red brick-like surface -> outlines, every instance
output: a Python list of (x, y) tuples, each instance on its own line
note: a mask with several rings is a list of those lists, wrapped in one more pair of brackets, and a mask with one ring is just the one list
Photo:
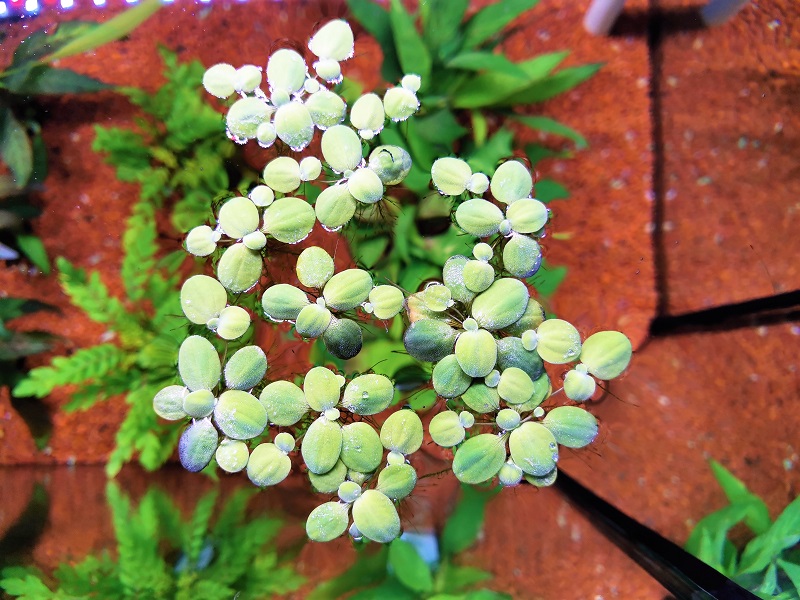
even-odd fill
[[(617, 506), (680, 544), (696, 521), (725, 502), (705, 463), (710, 456), (723, 463), (767, 501), (773, 515), (799, 492), (796, 399), (798, 327), (786, 325), (646, 340), (658, 302), (653, 235), (662, 242), (662, 304), (671, 315), (799, 288), (797, 219), (798, 175), (798, 7), (789, 0), (763, 0), (723, 27), (692, 33), (668, 33), (660, 46), (659, 99), (662, 139), (651, 138), (651, 63), (644, 20), (625, 37), (591, 38), (583, 33), (579, 21), (589, 1), (546, 0), (524, 20), (525, 27), (510, 38), (506, 50), (517, 60), (541, 52), (572, 48), (569, 64), (598, 61), (607, 63), (597, 76), (573, 92), (527, 111), (556, 118), (584, 133), (591, 146), (572, 159), (541, 162), (539, 175), (561, 181), (573, 192), (570, 201), (554, 203), (554, 232), (574, 234), (569, 241), (551, 240), (546, 244), (549, 262), (569, 266), (569, 274), (551, 307), (587, 334), (599, 329), (622, 329), (638, 348), (629, 374), (610, 388), (614, 394), (595, 407), (603, 428), (594, 452), (562, 453), (561, 467)], [(553, 490), (509, 489), (490, 506), (482, 542), (464, 557), (496, 574), (493, 586), (521, 598), (664, 598), (665, 591), (602, 537)], [(52, 172), (41, 198), (46, 212), (32, 224), (52, 256), (62, 255), (81, 267), (98, 270), (111, 290), (119, 289), (120, 235), (137, 187), (120, 183), (92, 150), (93, 124), (130, 126), (137, 112), (121, 98), (109, 93), (47, 101), (52, 118), (44, 125)], [(202, 7), (186, 4), (167, 8), (124, 41), (99, 48), (92, 56), (65, 60), (62, 64), (112, 83), (155, 89), (162, 81), (157, 42), (178, 51), (182, 60), (260, 64), (283, 37), (306, 38), (321, 21), (346, 14), (340, 3), (247, 3)], [(88, 482), (64, 469), (44, 471), (14, 469), (0, 473), (0, 532), (6, 531), (21, 512), (36, 480), (53, 494), (48, 529), (33, 553), (33, 561), (43, 567), (115, 544), (102, 493), (104, 482), (99, 467)], [(71, 390), (59, 390), (46, 399), (55, 422), (47, 452), (36, 453), (29, 433), (0, 390), (0, 464), (104, 461), (126, 406), (117, 398), (79, 414), (60, 412)], [(106, 332), (69, 305), (53, 279), (6, 266), (0, 269), (0, 292), (54, 302), (63, 312), (20, 319), (19, 328), (48, 330), (62, 335), (56, 354), (99, 343)], [(136, 496), (150, 481), (159, 481), (186, 511), (210, 485), (202, 476), (165, 472), (156, 476), (125, 470), (119, 481)], [(422, 480), (419, 504), (403, 506), (404, 520), (439, 525), (455, 499), (452, 478)], [(314, 582), (342, 571), (354, 556), (348, 543), (308, 544), (298, 556), (297, 568)], [(321, 499), (305, 493), (298, 478), (259, 498), (265, 510), (279, 508), (300, 519)], [(380, 52), (374, 42), (359, 34), (357, 57), (347, 65), (347, 74), (374, 87)], [(663, 223), (653, 225), (653, 143), (663, 145)], [(18, 41), (49, 18), (44, 17), (12, 26), (0, 52), (2, 64)], [(108, 18), (115, 10), (75, 9), (63, 18)], [(658, 6), (667, 11), (697, 3), (663, 0)], [(628, 13), (642, 14), (647, 2), (628, 2)], [(302, 524), (294, 521), (287, 539), (297, 541)], [(291, 370), (289, 353), (272, 365)], [(30, 367), (48, 363), (49, 356), (31, 358)]]
[[(800, 116), (797, 81), (800, 76), (800, 6), (795, 2), (767, 0), (749, 5), (735, 19), (714, 29), (666, 35), (662, 43), (663, 65), (660, 82), (662, 107), (665, 187), (663, 233), (668, 312), (676, 314), (770, 295), (800, 288), (800, 237), (795, 234), (800, 226), (800, 178), (797, 167), (800, 150)], [(662, 0), (657, 4), (667, 10), (698, 4), (679, 0)]]

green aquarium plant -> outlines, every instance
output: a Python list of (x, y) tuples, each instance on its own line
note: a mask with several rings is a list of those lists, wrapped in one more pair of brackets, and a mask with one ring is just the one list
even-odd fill
[(159, 257), (154, 207), (149, 202), (141, 201), (135, 205), (124, 235), (122, 273), (129, 275), (125, 280), (126, 303), (112, 295), (97, 272), (87, 273), (61, 257), (56, 261), (62, 288), (72, 304), (84, 311), (89, 318), (108, 327), (111, 339), (97, 345), (80, 349), (68, 356), (56, 357), (50, 365), (33, 369), (11, 390), (15, 397), (44, 397), (58, 387), (72, 384), (78, 388), (64, 410), (84, 410), (113, 396), (123, 395), (130, 408), (117, 435), (115, 448), (109, 458), (107, 470), (110, 475), (116, 474), (124, 463), (138, 453), (140, 464), (151, 470), (163, 464), (173, 452), (177, 439), (174, 431), (158, 422), (149, 407), (148, 398), (172, 378), (179, 345), (185, 334), (174, 316), (181, 310), (176, 286), (179, 279), (178, 268), (183, 260), (181, 251)]
[(88, 93), (111, 89), (110, 85), (67, 68), (54, 66), (55, 61), (74, 55), (84, 53), (125, 36), (157, 10), (161, 4), (158, 0), (148, 0), (102, 24), (82, 21), (61, 22), (51, 33), (41, 28), (23, 40), (15, 50), (10, 65), (0, 72), (0, 157), (12, 176), (0, 178), (0, 233), (4, 234), (0, 242), (0, 260), (15, 260), (22, 252), (37, 268), (46, 273), (50, 270), (49, 262), (41, 241), (29, 231), (26, 220), (39, 215), (39, 209), (30, 201), (30, 194), (42, 186), (47, 173), (47, 154), (42, 135), (42, 106), (36, 100), (67, 94)]
[[(538, 4), (537, 0), (505, 0), (481, 8), (465, 19), (469, 4), (466, 0), (420, 2), (418, 14), (410, 13), (399, 0), (392, 0), (387, 8), (371, 0), (348, 0), (349, 9), (359, 24), (378, 41), (383, 55), (382, 74), (385, 82), (397, 81), (405, 71), (421, 76), (417, 95), (422, 105), (416, 119), (401, 123), (389, 122), (379, 136), (382, 143), (398, 145), (409, 152), (413, 165), (402, 185), (418, 195), (415, 201), (405, 197), (397, 209), (397, 218), (360, 220), (350, 237), (354, 255), (368, 267), (376, 267), (402, 285), (419, 278), (435, 277), (452, 250), (459, 246), (456, 231), (446, 227), (449, 208), (428, 195), (430, 171), (436, 158), (457, 153), (474, 169), (491, 176), (498, 163), (515, 152), (512, 123), (571, 140), (578, 149), (587, 147), (586, 139), (571, 128), (548, 117), (520, 114), (513, 107), (538, 103), (574, 88), (598, 71), (599, 63), (557, 69), (570, 53), (563, 51), (540, 55), (515, 63), (503, 52), (503, 43), (514, 29), (507, 26)], [(530, 280), (542, 296), (550, 296), (566, 274), (565, 268), (545, 266)], [(570, 196), (564, 186), (547, 178), (537, 181), (537, 198), (545, 202)], [(537, 143), (525, 148), (531, 167), (547, 156), (569, 156), (569, 149), (555, 151)], [(351, 93), (352, 84), (342, 91)]]
[(309, 600), (331, 600), (355, 590), (351, 598), (361, 599), (383, 597), (406, 599), (446, 598), (452, 600), (487, 600), (509, 598), (507, 594), (496, 592), (487, 587), (493, 575), (489, 572), (466, 563), (461, 554), (475, 544), (483, 527), (486, 505), (497, 494), (498, 488), (485, 489), (463, 486), (460, 499), (440, 533), (409, 533), (377, 549), (359, 545), (356, 562), (341, 575), (317, 586), (308, 596)]
[(228, 171), (241, 174), (241, 181), (251, 177), (241, 163), (231, 164), (234, 152), (224, 137), (225, 128), (217, 113), (205, 103), (197, 85), (205, 69), (198, 61), (179, 63), (175, 54), (161, 48), (167, 82), (153, 95), (137, 89), (122, 90), (145, 113), (136, 130), (96, 126), (95, 151), (105, 154), (121, 180), (140, 184), (140, 194), (122, 237), (123, 257), (121, 268), (124, 299), (114, 298), (96, 273), (88, 275), (62, 259), (58, 260), (61, 283), (71, 302), (94, 321), (107, 325), (115, 340), (78, 351), (69, 357), (57, 357), (50, 366), (33, 369), (13, 390), (14, 395), (43, 397), (64, 384), (80, 386), (65, 410), (84, 410), (112, 396), (123, 394), (130, 408), (120, 429), (106, 469), (111, 476), (117, 473), (123, 464), (138, 455), (139, 463), (151, 471), (164, 463), (174, 451), (177, 440), (173, 430), (160, 426), (145, 400), (171, 380), (183, 332), (181, 328), (178, 269), (186, 256), (181, 252), (164, 255), (159, 244), (158, 212), (166, 209), (175, 228), (184, 233), (209, 208), (209, 199), (230, 186)]
[(302, 578), (280, 560), (273, 543), (284, 524), (279, 518), (249, 517), (245, 514), (254, 492), (241, 489), (221, 503), (215, 490), (199, 498), (190, 519), (185, 519), (168, 495), (154, 488), (149, 489), (136, 508), (115, 483), (108, 483), (106, 494), (117, 544), (113, 553), (106, 551), (88, 556), (79, 561), (64, 562), (49, 576), (32, 567), (6, 567), (0, 575), (0, 589), (10, 596), (29, 600), (49, 598), (83, 598), (118, 599), (123, 598), (228, 600), (234, 597), (244, 600), (269, 597), (295, 590), (302, 584)]
[[(168, 211), (173, 227), (181, 233), (188, 231), (198, 219), (202, 219), (209, 206), (208, 199), (248, 178), (255, 177), (255, 173), (250, 174), (242, 161), (235, 161), (234, 148), (220, 134), (226, 130), (217, 112), (206, 102), (197, 85), (205, 69), (198, 61), (181, 63), (174, 52), (160, 48), (166, 82), (153, 94), (134, 88), (123, 88), (123, 92), (144, 114), (133, 129), (97, 125), (93, 149), (106, 156), (106, 161), (114, 167), (119, 180), (139, 184), (140, 198)], [(230, 181), (229, 172), (238, 174), (240, 181)]]
[[(310, 66), (296, 50), (278, 49), (267, 60), (266, 81), (259, 66), (214, 65), (203, 76), (205, 90), (221, 99), (233, 98), (225, 118), (229, 137), (240, 145), (252, 140), (277, 150), (253, 189), (216, 204), (206, 224), (199, 224), (186, 236), (186, 251), (211, 263), (207, 273), (189, 276), (181, 288), (181, 309), (196, 327), (179, 347), (177, 379), (153, 396), (153, 409), (162, 418), (184, 424), (179, 444), (179, 458), (186, 469), (198, 472), (215, 463), (228, 473), (243, 471), (258, 488), (277, 485), (299, 466), (325, 501), (311, 512), (305, 526), (311, 540), (329, 541), (348, 532), (354, 538), (389, 543), (401, 536), (402, 526), (399, 509), (418, 483), (414, 455), (427, 439), (453, 452), (452, 471), (464, 484), (551, 485), (556, 478), (559, 447), (582, 448), (598, 434), (598, 420), (580, 404), (593, 397), (598, 380), (614, 379), (627, 368), (632, 352), (630, 341), (620, 332), (598, 332), (583, 341), (576, 328), (564, 320), (548, 318), (524, 281), (542, 266), (539, 242), (551, 217), (549, 209), (533, 196), (533, 176), (520, 160), (505, 160), (489, 176), (454, 155), (438, 158), (429, 169), (436, 197), (461, 235), (462, 252), (454, 249), (433, 281), (400, 287), (377, 269), (337, 268), (332, 256), (318, 245), (299, 251), (292, 283), (274, 283), (263, 274), (276, 249), (302, 243), (319, 222), (323, 230), (346, 233), (350, 223), (389, 209), (392, 190), (408, 176), (414, 166), (408, 151), (379, 139), (388, 121), (408, 121), (419, 109), (420, 76), (408, 73), (381, 96), (363, 93), (350, 107), (330, 87), (341, 79), (341, 63), (354, 54), (354, 34), (345, 20), (323, 24), (307, 45), (316, 59)], [(395, 410), (397, 381), (369, 370), (353, 373), (322, 360), (297, 381), (272, 380), (264, 348), (239, 341), (257, 320), (291, 323), (299, 339), (321, 339), (331, 361), (354, 359), (364, 346), (360, 322), (398, 323), (405, 351), (415, 360), (436, 394), (428, 427), (412, 406)], [(566, 372), (564, 387), (554, 391), (544, 363)], [(320, 155), (294, 156), (308, 148), (319, 132)], [(308, 193), (311, 181), (323, 187), (320, 193)]]
[[(792, 600), (800, 598), (800, 504), (800, 498), (793, 499), (774, 521), (770, 518), (768, 509), (763, 500), (748, 490), (745, 484), (719, 463), (711, 459), (710, 465), (716, 480), (726, 495), (729, 505), (704, 517), (696, 524), (686, 544), (687, 550), (711, 566), (761, 598)], [(752, 537), (744, 546), (737, 547), (730, 537), (731, 530), (740, 524), (744, 525)]]

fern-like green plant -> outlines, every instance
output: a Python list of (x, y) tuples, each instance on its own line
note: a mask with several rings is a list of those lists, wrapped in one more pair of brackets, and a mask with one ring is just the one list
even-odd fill
[[(32, 600), (62, 598), (132, 599), (136, 598), (190, 600), (226, 600), (235, 597), (241, 600), (269, 597), (296, 589), (303, 581), (290, 567), (279, 564), (279, 557), (271, 544), (283, 525), (282, 520), (266, 517), (246, 518), (247, 505), (255, 492), (251, 490), (239, 490), (223, 506), (219, 506), (217, 491), (212, 491), (199, 499), (190, 518), (186, 521), (168, 496), (154, 488), (148, 491), (136, 507), (115, 483), (108, 483), (106, 493), (117, 543), (115, 555), (106, 551), (86, 557), (78, 563), (65, 562), (49, 577), (33, 567), (8, 567), (2, 571), (0, 586), (9, 596)], [(213, 526), (211, 517), (216, 510), (219, 516)]]
[[(198, 86), (204, 71), (203, 65), (197, 61), (179, 63), (176, 54), (164, 48), (159, 49), (164, 65), (166, 82), (154, 95), (132, 87), (124, 90), (129, 99), (143, 110), (145, 116), (137, 120), (136, 130), (97, 126), (93, 149), (106, 155), (106, 161), (115, 167), (118, 180), (141, 184), (141, 198), (161, 207), (168, 203), (173, 226), (181, 232), (187, 231), (206, 216), (210, 198), (238, 183), (229, 181), (227, 165), (234, 157), (235, 151), (222, 135), (226, 127), (220, 115), (205, 101)], [(239, 172), (243, 179), (254, 177), (238, 163), (232, 172)]]
[[(99, 401), (115, 395), (124, 395), (130, 407), (117, 435), (115, 448), (108, 460), (107, 471), (112, 476), (138, 452), (139, 462), (150, 471), (167, 461), (177, 442), (177, 433), (159, 422), (152, 410), (152, 397), (158, 390), (174, 381), (178, 349), (185, 333), (177, 316), (181, 314), (177, 272), (185, 254), (178, 252), (160, 258), (156, 211), (168, 210), (174, 228), (184, 232), (204, 217), (218, 191), (229, 188), (228, 163), (235, 153), (223, 137), (224, 124), (218, 113), (205, 103), (197, 87), (205, 68), (198, 62), (179, 63), (175, 54), (161, 47), (167, 83), (154, 94), (127, 87), (123, 92), (143, 110), (145, 117), (137, 120), (137, 130), (97, 127), (93, 150), (105, 154), (120, 180), (140, 184), (140, 199), (134, 206), (122, 238), (123, 259), (121, 268), (124, 296), (120, 299), (111, 294), (97, 272), (87, 273), (62, 258), (57, 260), (60, 282), (71, 302), (94, 321), (108, 326), (116, 340), (79, 350), (69, 356), (55, 358), (50, 366), (36, 368), (14, 387), (13, 395), (43, 397), (59, 386), (78, 385), (78, 390), (65, 410), (85, 410)], [(240, 169), (243, 182), (252, 175)]]
[[(770, 517), (767, 507), (763, 500), (748, 490), (745, 484), (719, 463), (712, 460), (710, 464), (714, 476), (727, 497), (729, 505), (704, 517), (697, 523), (686, 544), (687, 550), (711, 566), (761, 598), (781, 600), (798, 600), (800, 594), (800, 497), (794, 499), (773, 522)], [(730, 529), (742, 522), (754, 536), (743, 548), (737, 548), (729, 538)]]
[(62, 257), (57, 260), (60, 283), (71, 302), (94, 321), (108, 326), (116, 339), (92, 347), (80, 349), (69, 356), (56, 357), (50, 365), (33, 369), (12, 389), (16, 397), (44, 397), (58, 387), (69, 385), (79, 386), (65, 410), (70, 411), (87, 409), (96, 403), (115, 395), (125, 395), (130, 408), (117, 435), (116, 446), (106, 466), (110, 475), (116, 474), (124, 463), (138, 453), (140, 464), (151, 470), (163, 464), (173, 451), (176, 441), (176, 433), (159, 423), (151, 408), (152, 395), (174, 379), (174, 368), (180, 343), (185, 334), (175, 316), (180, 314), (177, 270), (183, 258), (181, 251), (159, 259), (157, 255), (155, 209), (147, 200), (136, 204), (123, 237), (122, 273), (130, 275), (124, 279), (126, 302), (112, 295), (97, 272), (87, 273)]

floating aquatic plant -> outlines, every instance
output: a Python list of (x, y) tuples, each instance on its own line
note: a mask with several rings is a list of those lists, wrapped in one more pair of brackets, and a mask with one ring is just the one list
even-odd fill
[[(181, 303), (185, 316), (202, 329), (182, 343), (177, 364), (181, 384), (167, 386), (154, 397), (154, 410), (165, 419), (189, 422), (180, 439), (180, 461), (189, 471), (201, 471), (214, 461), (226, 472), (244, 471), (259, 488), (280, 484), (300, 461), (316, 492), (337, 496), (312, 510), (305, 527), (311, 540), (327, 541), (349, 532), (353, 538), (389, 543), (403, 530), (397, 503), (412, 493), (419, 477), (409, 457), (421, 448), (426, 435), (421, 417), (409, 407), (388, 413), (396, 398), (396, 382), (372, 371), (350, 375), (321, 365), (312, 367), (299, 382), (270, 379), (267, 357), (260, 347), (246, 345), (227, 358), (208, 339), (237, 340), (255, 320), (291, 322), (299, 338), (322, 340), (331, 358), (345, 364), (362, 350), (362, 322), (402, 318), (404, 350), (419, 363), (430, 363), (430, 384), (438, 399), (427, 433), (434, 443), (453, 450), (453, 472), (465, 485), (497, 480), (503, 485), (551, 485), (556, 478), (559, 445), (577, 449), (593, 442), (599, 430), (595, 417), (579, 405), (557, 406), (546, 365), (577, 365), (565, 379), (564, 394), (576, 403), (590, 399), (597, 381), (619, 376), (631, 359), (631, 343), (619, 332), (600, 332), (583, 342), (576, 328), (562, 319), (549, 319), (522, 279), (535, 273), (542, 263), (539, 243), (551, 214), (534, 196), (531, 171), (517, 159), (503, 162), (490, 177), (455, 156), (438, 158), (430, 169), (436, 197), (462, 232), (474, 239), (471, 257), (456, 253), (446, 259), (440, 278), (415, 291), (403, 289), (362, 268), (336, 270), (333, 257), (321, 247), (311, 246), (298, 253), (295, 271), (299, 285), (268, 282), (264, 274), (272, 240), (294, 246), (309, 236), (317, 221), (330, 233), (347, 226), (353, 218), (369, 219), (373, 205), (386, 202), (387, 188), (402, 182), (412, 168), (410, 155), (400, 147), (374, 142), (388, 120), (409, 119), (419, 106), (415, 93), (424, 82), (412, 73), (383, 95), (363, 94), (349, 108), (330, 86), (341, 79), (341, 63), (353, 54), (353, 34), (345, 20), (325, 24), (308, 43), (317, 60), (310, 67), (298, 52), (281, 48), (267, 60), (265, 80), (259, 66), (214, 65), (202, 80), (208, 92), (220, 98), (238, 97), (229, 107), (226, 122), (230, 139), (243, 144), (254, 139), (263, 147), (279, 145), (281, 152), (264, 166), (262, 181), (246, 194), (228, 199), (217, 209), (210, 224), (199, 224), (187, 235), (186, 250), (213, 263), (215, 275), (195, 274), (182, 285)], [(286, 154), (306, 149), (319, 131), (321, 157), (295, 158)], [(324, 187), (313, 204), (303, 195), (305, 183), (324, 179)]]

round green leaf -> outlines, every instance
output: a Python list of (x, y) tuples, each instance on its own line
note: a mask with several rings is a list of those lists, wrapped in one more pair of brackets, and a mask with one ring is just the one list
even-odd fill
[(229, 291), (235, 293), (247, 291), (257, 283), (261, 275), (262, 269), (262, 259), (261, 254), (248, 248), (242, 243), (236, 243), (225, 250), (217, 265), (217, 276), (221, 284)]
[(314, 130), (314, 124), (310, 112), (302, 102), (296, 101), (291, 101), (279, 107), (275, 113), (274, 120), (274, 125), (277, 137), (289, 146), (293, 151), (298, 152), (306, 148), (313, 138)]
[(334, 310), (341, 311), (353, 309), (368, 299), (369, 294), (373, 287), (373, 281), (371, 275), (366, 271), (359, 269), (347, 269), (332, 276), (326, 284), (323, 290), (323, 296), (328, 306)]
[(238, 306), (228, 306), (222, 310), (216, 324), (216, 332), (222, 339), (229, 340), (234, 340), (243, 336), (249, 327), (251, 322), (250, 315), (245, 309)]
[(461, 395), (468, 389), (472, 382), (472, 378), (462, 370), (455, 354), (450, 354), (435, 364), (432, 374), (432, 382), (434, 389), (438, 395), (447, 398), (455, 398)]
[(526, 474), (537, 476), (544, 476), (551, 472), (555, 467), (558, 460), (558, 446), (555, 438), (548, 428), (539, 423), (531, 422), (525, 422), (511, 432), (509, 439), (509, 448), (513, 460)]
[(323, 412), (328, 409), (335, 407), (339, 402), (341, 391), (341, 384), (337, 375), (327, 368), (318, 366), (309, 370), (305, 376), (303, 387), (306, 401), (312, 409), (318, 412)]
[(394, 504), (386, 495), (376, 490), (367, 489), (361, 495), (353, 504), (352, 509), (353, 521), (360, 532), (370, 540), (380, 543), (389, 543), (400, 535), (400, 519)]
[(521, 369), (514, 367), (508, 367), (502, 372), (497, 389), (499, 396), (509, 404), (521, 404), (526, 402), (531, 399), (535, 390), (534, 383), (526, 372)]
[(248, 198), (239, 196), (232, 198), (223, 204), (219, 212), (219, 225), (223, 232), (232, 239), (241, 239), (246, 235), (258, 229), (260, 217), (258, 210), (253, 201)]
[(219, 382), (221, 371), (221, 366), (219, 356), (213, 345), (203, 337), (195, 335), (187, 338), (180, 346), (178, 360), (178, 367), (180, 376), (187, 388), (191, 391), (201, 389), (212, 390)]
[(192, 323), (204, 325), (211, 319), (217, 317), (227, 304), (227, 294), (224, 287), (214, 278), (204, 275), (194, 275), (185, 281), (181, 289), (181, 306), (185, 315)]
[(348, 474), (348, 469), (340, 459), (328, 473), (318, 474), (310, 472), (308, 474), (310, 482), (314, 490), (319, 493), (335, 493), (342, 482), (344, 482)]
[(475, 297), (471, 309), (471, 314), (481, 328), (491, 331), (502, 329), (514, 323), (524, 314), (529, 298), (529, 293), (524, 283), (517, 279), (509, 278), (502, 278), (497, 280), (485, 291)]
[(444, 157), (436, 160), (433, 164), (431, 170), (431, 174), (434, 185), (441, 195), (457, 196), (465, 192), (468, 184), (472, 175), (472, 171), (468, 164), (463, 160), (451, 157)]
[(273, 443), (261, 443), (252, 452), (247, 464), (247, 474), (252, 483), (261, 488), (278, 484), (286, 478), (291, 470), (291, 461), (287, 455), (279, 450)]
[(423, 439), (423, 428), (422, 423), (415, 411), (403, 409), (396, 412), (389, 416), (381, 427), (380, 438), (384, 447), (389, 450), (407, 455), (417, 451), (421, 446)]
[(394, 395), (394, 387), (391, 381), (387, 377), (377, 374), (366, 374), (354, 378), (345, 388), (342, 400), (342, 406), (353, 413), (366, 416), (380, 413), (390, 405)]
[(297, 333), (302, 337), (308, 339), (313, 339), (321, 336), (326, 330), (330, 324), (332, 317), (330, 310), (317, 304), (310, 304), (302, 309), (298, 315), (295, 326)]
[(493, 413), (499, 409), (500, 398), (496, 388), (487, 386), (483, 383), (474, 383), (462, 394), (462, 399), (467, 406), (475, 412), (480, 414)]
[(595, 392), (596, 388), (596, 382), (592, 376), (587, 373), (577, 370), (570, 370), (565, 377), (563, 386), (565, 395), (570, 399), (579, 402), (583, 402), (591, 398)]
[(290, 426), (296, 424), (310, 409), (303, 392), (296, 384), (286, 381), (276, 381), (266, 386), (262, 391), (259, 398), (267, 413), (270, 422), (280, 426)]
[(229, 390), (221, 394), (214, 410), (214, 419), (217, 425), (224, 434), (233, 439), (250, 439), (259, 435), (263, 432), (267, 424), (267, 414), (264, 407), (255, 396), (240, 390)]
[(535, 274), (541, 266), (542, 256), (540, 245), (537, 241), (527, 236), (518, 234), (513, 234), (503, 248), (503, 266), (511, 275), (522, 279), (527, 278)]
[(598, 433), (598, 424), (596, 418), (583, 408), (575, 406), (561, 406), (553, 409), (549, 412), (542, 422), (545, 427), (550, 430), (559, 444), (571, 448), (581, 448), (591, 443), (596, 437)]
[(615, 331), (604, 331), (593, 334), (585, 341), (580, 354), (580, 360), (588, 369), (589, 373), (602, 380), (609, 380), (617, 377), (622, 374), (629, 365), (632, 355), (632, 346), (630, 340), (622, 333)]
[(447, 448), (455, 446), (459, 444), (464, 440), (465, 434), (465, 430), (457, 412), (446, 410), (434, 416), (429, 423), (429, 432), (433, 441), (439, 446)]
[(456, 221), (461, 229), (472, 235), (479, 237), (485, 237), (496, 234), (499, 230), (500, 224), (503, 220), (503, 215), (499, 208), (486, 200), (480, 199), (471, 199), (459, 205), (455, 215)]
[(294, 158), (283, 156), (271, 160), (265, 167), (263, 173), (263, 177), (265, 184), (275, 191), (286, 194), (294, 191), (300, 186), (301, 180), (301, 172), (300, 165)]
[(416, 472), (412, 466), (408, 464), (400, 464), (398, 465), (390, 465), (383, 469), (379, 474), (376, 490), (382, 493), (392, 500), (400, 500), (408, 496), (415, 487), (417, 480), (417, 476)]
[(292, 321), (296, 320), (301, 310), (310, 303), (305, 292), (289, 284), (277, 284), (268, 288), (264, 293), (262, 297), (262, 307), (266, 316), (270, 319), (277, 322), (288, 320)]
[(340, 123), (344, 119), (346, 112), (346, 104), (338, 95), (326, 89), (322, 89), (310, 95), (305, 102), (307, 108), (315, 125), (322, 130), (332, 127)]
[(494, 337), (487, 330), (479, 329), (475, 331), (464, 331), (460, 333), (455, 344), (455, 355), (462, 370), (470, 377), (485, 377), (494, 369), (497, 357), (497, 349)]
[(267, 370), (267, 359), (263, 350), (259, 346), (251, 345), (243, 347), (234, 353), (227, 362), (224, 369), (225, 384), (228, 389), (243, 390), (251, 389), (260, 383)]
[(178, 385), (171, 385), (163, 388), (156, 394), (153, 400), (153, 404), (154, 410), (158, 416), (167, 420), (174, 421), (186, 418), (187, 415), (183, 409), (183, 400), (190, 392), (186, 387)]
[(532, 233), (539, 231), (546, 225), (548, 218), (548, 211), (546, 206), (538, 200), (529, 198), (525, 198), (516, 201), (510, 204), (506, 212), (506, 218), (510, 221), (514, 232), (521, 234)]
[(334, 125), (325, 131), (321, 138), (321, 149), (324, 159), (333, 170), (338, 173), (355, 170), (361, 162), (363, 157), (362, 152), (361, 140), (354, 130), (344, 125)]
[(317, 218), (324, 228), (330, 231), (337, 230), (350, 221), (355, 213), (357, 205), (355, 198), (351, 195), (346, 182), (327, 187), (318, 197), (314, 206), (315, 213)]
[(295, 244), (305, 239), (310, 233), (316, 221), (316, 217), (313, 207), (300, 198), (286, 197), (274, 201), (264, 212), (264, 223), (263, 232), (284, 243)]
[(339, 502), (330, 501), (317, 507), (310, 513), (306, 523), (306, 532), (310, 540), (318, 542), (328, 542), (340, 536), (346, 531), (349, 521), (349, 505)]
[(376, 470), (382, 461), (384, 449), (378, 434), (370, 424), (362, 421), (348, 424), (342, 427), (342, 436), (341, 460), (349, 469), (364, 473), (370, 473)]
[(218, 465), (225, 471), (229, 473), (235, 473), (244, 469), (248, 463), (249, 457), (249, 450), (246, 444), (239, 440), (233, 440), (225, 438), (220, 444), (216, 451), (215, 457)]
[(248, 97), (237, 100), (229, 109), (226, 118), (227, 129), (235, 139), (244, 141), (255, 138), (258, 127), (261, 124), (268, 121), (272, 113), (272, 109), (264, 100), (254, 97)]
[(361, 350), (363, 343), (363, 335), (361, 329), (357, 323), (347, 318), (338, 319), (333, 316), (329, 325), (323, 334), (323, 341), (326, 348), (333, 356), (344, 360), (348, 360), (356, 356)]
[(376, 173), (384, 185), (396, 185), (403, 181), (410, 171), (412, 165), (412, 161), (408, 152), (404, 149), (398, 146), (388, 145), (382, 145), (377, 147), (370, 153), (368, 163), (369, 168)]
[(421, 319), (414, 322), (406, 329), (403, 339), (404, 346), (410, 355), (418, 360), (430, 362), (436, 362), (453, 353), (457, 332), (445, 322), (432, 319)]
[(342, 428), (337, 422), (328, 420), (323, 415), (311, 424), (302, 440), (301, 453), (304, 461), (310, 472), (317, 474), (326, 473), (332, 469), (340, 457), (342, 445)]
[(185, 469), (191, 472), (198, 472), (207, 466), (216, 451), (219, 437), (216, 429), (208, 418), (195, 421), (185, 429), (179, 441), (178, 448), (180, 462)]
[(576, 328), (565, 320), (557, 319), (548, 319), (540, 324), (537, 330), (538, 342), (536, 349), (542, 359), (552, 364), (564, 364), (577, 360), (581, 353), (581, 344), (580, 335)]
[(499, 201), (506, 204), (510, 204), (517, 200), (524, 198), (530, 195), (533, 185), (533, 181), (529, 170), (521, 163), (515, 160), (510, 160), (498, 167), (492, 177), (490, 186), (492, 195)]
[(508, 336), (497, 341), (498, 356), (497, 361), (498, 368), (502, 371), (511, 367), (515, 367), (524, 371), (532, 380), (536, 380), (544, 372), (544, 365), (542, 360), (536, 351), (530, 351), (526, 350), (521, 339), (518, 337)]
[(316, 246), (312, 246), (303, 250), (298, 257), (296, 267), (296, 271), (298, 278), (303, 285), (307, 287), (321, 289), (334, 273), (334, 263), (333, 259), (323, 248)]
[(285, 49), (280, 49), (271, 55), (268, 61), (266, 74), (268, 78), (270, 89), (275, 90), (281, 90), (289, 93), (293, 93), (301, 90), (307, 76), (307, 66), (305, 61), (302, 56), (293, 50)]
[(466, 440), (456, 451), (453, 462), (453, 474), (463, 483), (474, 485), (490, 480), (499, 472), (506, 460), (506, 451), (504, 438), (493, 434), (480, 434)]

